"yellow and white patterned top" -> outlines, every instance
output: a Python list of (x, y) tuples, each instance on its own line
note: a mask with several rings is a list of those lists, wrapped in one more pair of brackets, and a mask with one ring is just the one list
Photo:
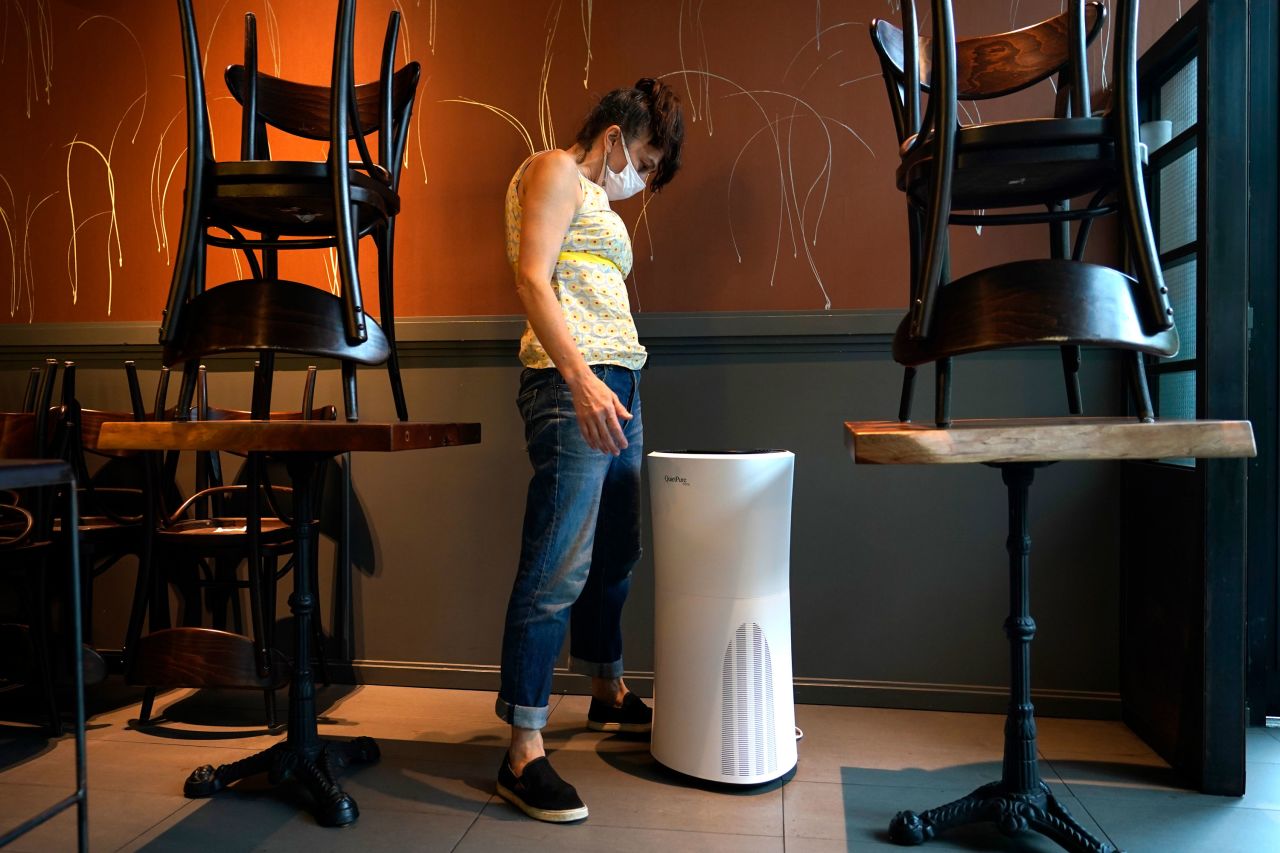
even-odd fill
[[(644, 365), (648, 354), (638, 340), (625, 283), (633, 262), (632, 249), (625, 223), (611, 208), (603, 188), (579, 175), (584, 201), (575, 212), (566, 233), (551, 282), (572, 337), (587, 364), (614, 364), (637, 370)], [(523, 173), (533, 158), (528, 158), (515, 173), (509, 185), (505, 199), (506, 247), (509, 262), (515, 270), (519, 259), (522, 210), (518, 189)], [(519, 358), (524, 366), (537, 369), (555, 366), (527, 322), (520, 344)]]

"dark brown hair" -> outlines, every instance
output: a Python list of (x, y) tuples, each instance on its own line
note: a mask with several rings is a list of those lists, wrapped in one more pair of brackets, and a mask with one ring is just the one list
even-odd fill
[(651, 78), (640, 78), (633, 87), (616, 89), (606, 94), (586, 117), (574, 141), (585, 150), (607, 127), (615, 124), (621, 127), (624, 137), (629, 140), (643, 139), (651, 135), (650, 144), (662, 151), (662, 157), (649, 185), (651, 192), (657, 192), (672, 179), (680, 167), (684, 128), (680, 98), (670, 86)]

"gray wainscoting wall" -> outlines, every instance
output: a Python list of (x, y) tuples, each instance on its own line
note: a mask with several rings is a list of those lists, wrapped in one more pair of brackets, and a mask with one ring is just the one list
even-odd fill
[[(791, 574), (795, 692), (801, 702), (1001, 712), (1006, 702), (1008, 648), (1001, 626), (1008, 610), (1005, 491), (997, 471), (983, 466), (855, 466), (843, 444), (843, 421), (895, 417), (901, 372), (889, 355), (897, 312), (831, 312), (807, 314), (639, 315), (640, 332), (652, 355), (642, 380), (647, 449), (775, 447), (796, 452)], [(411, 415), (417, 420), (482, 422), (483, 444), (405, 454), (355, 455), (355, 680), (376, 683), (496, 690), (503, 613), (517, 557), (528, 468), (514, 397), (520, 368), (514, 355), (522, 322), (512, 318), (402, 320), (401, 351)], [(1032, 495), (1032, 606), (1038, 627), (1032, 655), (1037, 711), (1051, 715), (1118, 717), (1118, 466), (1105, 463), (1065, 463), (1038, 471)], [(27, 369), (47, 355), (77, 361), (79, 398), (87, 408), (127, 408), (122, 362), (132, 357), (142, 369), (145, 394), (153, 387), (160, 359), (153, 324), (106, 324), (98, 326), (7, 326), (0, 334), (0, 404), (12, 410), (20, 398)], [(1062, 415), (1066, 406), (1056, 349), (981, 354), (957, 361), (954, 400), (957, 417)], [(637, 571), (625, 617), (627, 678), (641, 692), (648, 692), (652, 663), (653, 568), (647, 555)], [(134, 572), (127, 565), (99, 579), (95, 604), (99, 646), (118, 646)], [(1086, 414), (1115, 414), (1122, 407), (1119, 360), (1109, 353), (1086, 353), (1083, 373)], [(249, 358), (211, 360), (211, 403), (247, 408)], [(362, 420), (394, 417), (384, 372), (371, 368), (360, 372)], [(282, 358), (274, 407), (295, 408), (305, 359)], [(316, 400), (341, 404), (337, 365), (322, 364)], [(917, 414), (932, 415), (932, 373), (925, 369), (917, 385)], [(330, 588), (334, 548), (322, 547), (322, 591)], [(558, 674), (557, 689), (582, 691), (584, 679)]]

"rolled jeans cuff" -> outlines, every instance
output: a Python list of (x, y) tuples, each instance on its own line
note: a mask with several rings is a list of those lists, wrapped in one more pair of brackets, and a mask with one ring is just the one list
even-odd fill
[(611, 662), (598, 662), (588, 661), (570, 656), (570, 672), (595, 678), (618, 679), (623, 675), (623, 662), (621, 658)]
[(510, 704), (499, 696), (495, 703), (495, 713), (505, 722), (516, 727), (535, 730), (541, 730), (546, 726), (549, 714), (549, 706), (534, 707)]

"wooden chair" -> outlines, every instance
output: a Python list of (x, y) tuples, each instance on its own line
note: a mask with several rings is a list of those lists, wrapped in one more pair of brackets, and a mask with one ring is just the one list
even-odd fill
[[(214, 162), (192, 0), (179, 0), (187, 85), (188, 165), (182, 232), (160, 337), (166, 364), (187, 363), (180, 403), (184, 408), (193, 393), (195, 352), (258, 351), (268, 388), (254, 397), (268, 400), (275, 351), (289, 351), (336, 358), (343, 364), (346, 418), (358, 419), (355, 364), (387, 364), (398, 418), (409, 419), (395, 347), (393, 276), (394, 224), (401, 205), (397, 186), (421, 66), (416, 61), (394, 70), (400, 14), (393, 11), (389, 17), (378, 81), (355, 86), (353, 68), (355, 0), (340, 0), (330, 87), (303, 85), (258, 71), (255, 17), (246, 15), (245, 64), (228, 67), (225, 81), (243, 107), (241, 160)], [(337, 248), (340, 296), (278, 277), (278, 251)], [(331, 143), (327, 162), (270, 160), (266, 128), (270, 126), (292, 135)], [(228, 247), (244, 253), (254, 277), (205, 289), (204, 259), (208, 246)], [(358, 242), (371, 235), (377, 250), (381, 327), (364, 313), (358, 265)], [(347, 162), (348, 140), (355, 140), (361, 158)], [(378, 132), (378, 158), (372, 156), (366, 136)]]
[[(77, 479), (79, 515), (78, 526), (82, 572), (80, 596), (85, 642), (97, 648), (100, 644), (93, 636), (93, 582), (127, 556), (142, 557), (146, 495), (146, 473), (142, 455), (135, 451), (102, 450), (98, 445), (98, 436), (104, 422), (140, 420), (146, 417), (137, 402), (131, 412), (85, 409), (76, 396), (76, 363), (66, 362), (63, 369), (62, 392), (63, 430), (61, 455), (71, 466)], [(125, 371), (132, 394), (138, 383), (135, 362), (126, 361)], [(94, 471), (89, 470), (91, 456), (102, 461)], [(62, 535), (61, 524), (55, 519), (54, 534), (57, 539)], [(177, 493), (171, 489), (167, 499), (171, 503)]]
[[(1117, 0), (1114, 91), (1109, 111), (1095, 116), (1089, 91), (1086, 47), (1101, 28), (1107, 9), (1100, 3), (1069, 0), (1064, 13), (1018, 31), (956, 39), (951, 0), (932, 0), (933, 36), (919, 38), (913, 2), (904, 0), (902, 28), (882, 20), (871, 21), (871, 39), (880, 58), (901, 150), (896, 182), (907, 198), (911, 275), (909, 309), (894, 338), (893, 357), (906, 367), (898, 419), (909, 420), (916, 367), (936, 361), (936, 424), (949, 425), (952, 357), (1006, 346), (1061, 345), (1070, 413), (1082, 414), (1078, 378), (1080, 345), (1124, 348), (1139, 419), (1153, 419), (1141, 354), (1172, 356), (1180, 345), (1154, 245), (1142, 181), (1136, 105), (1137, 0)], [(1047, 222), (1050, 230), (1049, 259), (1006, 263), (950, 280), (948, 226), (955, 224), (1010, 225)], [(1056, 75), (1058, 92), (1053, 116), (964, 125), (958, 122), (959, 102), (996, 98), (1017, 92)], [(1119, 212), (1136, 277), (1081, 260), (1093, 218)], [(1072, 210), (1071, 198), (1092, 196), (1086, 206)], [(1072, 247), (1070, 222), (1081, 222)], [(921, 95), (929, 96), (922, 115)]]
[[(52, 530), (55, 509), (51, 494), (45, 489), (15, 491), (6, 489), (0, 496), (0, 574), (18, 586), (17, 593), (0, 597), (0, 681), (26, 682), (39, 688), (48, 718), (47, 733), (56, 737), (62, 734), (62, 723), (55, 690), (54, 668), (50, 653), (52, 647), (51, 610), (48, 578), (53, 541)], [(61, 410), (51, 405), (60, 364), (49, 358), (43, 368), (34, 368), (35, 384), (24, 397), (24, 408), (30, 411), (0, 413), (0, 459), (48, 459), (54, 457)]]
[[(158, 686), (243, 687), (263, 689), (267, 726), (275, 726), (274, 690), (286, 682), (289, 667), (274, 646), (275, 583), (294, 568), (290, 488), (271, 475), (270, 460), (250, 453), (235, 483), (226, 483), (219, 452), (196, 453), (194, 492), (174, 509), (157, 512), (148, 552), (149, 567), (172, 563), (196, 565), (198, 574), (188, 588), (181, 628), (170, 628), (163, 616), (149, 620), (152, 633), (142, 636), (142, 615), (131, 616), (131, 646), (139, 650), (130, 658), (129, 681), (147, 686), (138, 721), (149, 723)], [(205, 367), (197, 368), (196, 405), (189, 414), (191, 420), (248, 420), (254, 413), (209, 406)], [(312, 407), (316, 368), (309, 367), (300, 411), (270, 413), (270, 420), (334, 420), (337, 412), (333, 406)], [(240, 590), (248, 590), (250, 606), (249, 637), (238, 636), (245, 631), (240, 603)], [(153, 460), (153, 469), (174, 469), (176, 453), (163, 461)], [(135, 609), (155, 596), (136, 592)], [(204, 610), (208, 611), (213, 628), (202, 628)], [(247, 564), (246, 576), (241, 580), (238, 568)]]

